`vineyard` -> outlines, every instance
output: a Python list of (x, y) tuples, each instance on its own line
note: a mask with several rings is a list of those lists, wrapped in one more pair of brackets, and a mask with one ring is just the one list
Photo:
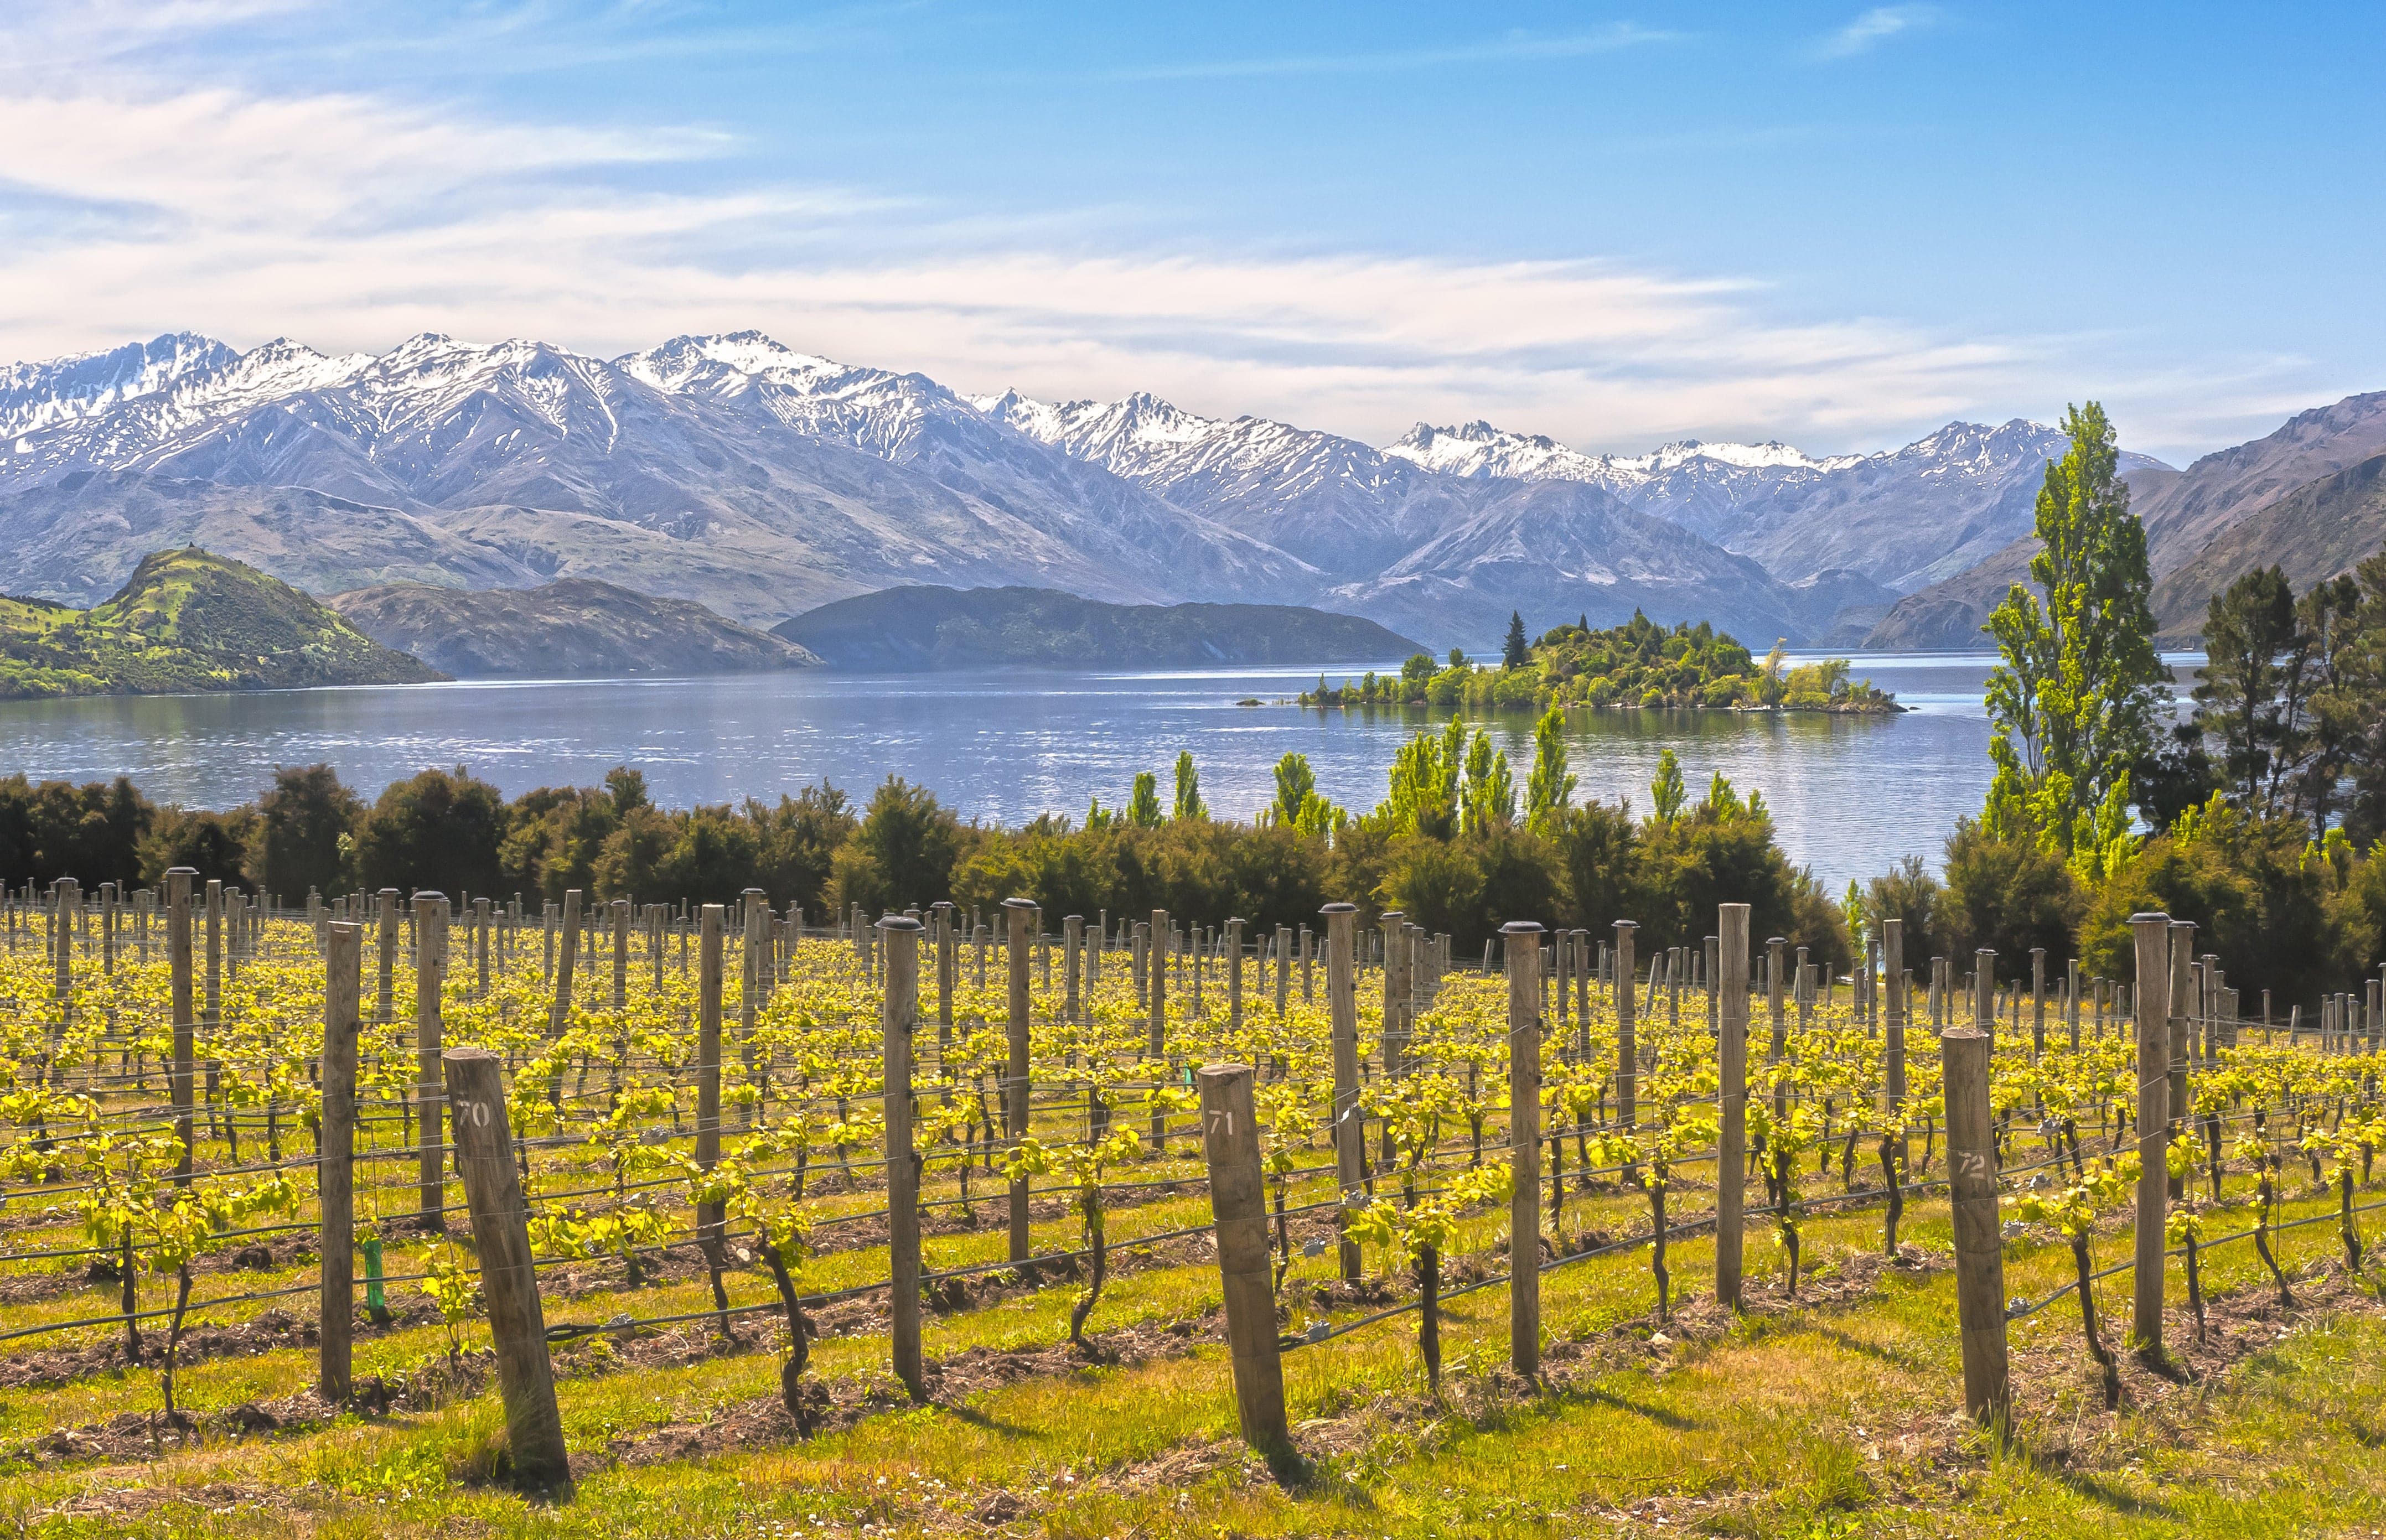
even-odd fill
[(735, 906), (547, 905), (396, 893), (258, 903), (177, 870), (159, 893), (12, 892), (0, 961), (0, 1516), (31, 1533), (1188, 1534), (1946, 1533), (1962, 1514), (2030, 1515), (2034, 1534), (2136, 1526), (2314, 1533), (2386, 1521), (2374, 1407), (2386, 1360), (2367, 1230), (2379, 1196), (2380, 980), (2346, 981), (2314, 1011), (2251, 1020), (2185, 917), (2138, 916), (2134, 975), (2105, 981), (2039, 958), (1909, 958), (1893, 920), (1837, 978), (1723, 907), (1714, 933), (1676, 945), (1518, 923), (1477, 958), (1389, 914), (1330, 905), (1313, 929), (936, 905), (877, 920)]

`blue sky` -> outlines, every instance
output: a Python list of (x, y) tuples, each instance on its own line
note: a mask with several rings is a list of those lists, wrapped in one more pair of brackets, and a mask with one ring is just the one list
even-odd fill
[(609, 354), (685, 332), (753, 327), (833, 357), (923, 370), (960, 388), (1104, 397), (1147, 388), (1209, 413), (1255, 412), (1386, 441), (1414, 421), (1483, 418), (1597, 450), (1638, 451), (1672, 437), (1782, 438), (1819, 453), (1891, 446), (1953, 418), (2055, 417), (2069, 399), (2104, 399), (2130, 445), (2179, 460), (2268, 430), (2291, 411), (2385, 383), (2383, 8), (2372, 6), (1107, 5), (304, 4), (304, 0), (18, 1), (0, 19), (0, 358), (48, 356), (186, 326), (245, 345), (283, 333), (325, 349), (380, 349), (416, 331), (530, 336)]

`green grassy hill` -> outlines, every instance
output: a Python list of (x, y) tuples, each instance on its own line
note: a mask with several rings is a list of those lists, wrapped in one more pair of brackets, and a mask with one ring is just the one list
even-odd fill
[(315, 599), (254, 569), (194, 547), (151, 554), (115, 595), (86, 611), (26, 598), (0, 598), (0, 698), (286, 688), (343, 684), (421, 682), (447, 677), (408, 655), (381, 646)]

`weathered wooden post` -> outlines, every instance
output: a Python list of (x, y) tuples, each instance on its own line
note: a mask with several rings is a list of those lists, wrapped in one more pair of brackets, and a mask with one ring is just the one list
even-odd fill
[[(2173, 919), (2169, 931), (2170, 953), (2169, 989), (2166, 1011), (2168, 1020), (2168, 1084), (2166, 1115), (2171, 1133), (2176, 1133), (2191, 1113), (2192, 1103), (2188, 1085), (2191, 1045), (2194, 1032), (2189, 1015), (2194, 998), (2192, 967), (2195, 929), (2193, 922)], [(2171, 1202), (2183, 1197), (2184, 1178), (2170, 1178), (2166, 1188)]]
[(1290, 926), (1279, 924), (1275, 932), (1275, 1004), (1280, 1022), (1288, 1009), (1290, 979), (1293, 950), (1293, 932)]
[[(1148, 1057), (1152, 1062), (1150, 1071), (1155, 1082), (1162, 1076), (1165, 1049), (1165, 1008), (1170, 927), (1167, 910), (1155, 908), (1151, 911), (1147, 949), (1148, 992)], [(1155, 1110), (1151, 1118), (1150, 1141), (1155, 1154), (1164, 1150), (1164, 1118)]]
[[(698, 913), (698, 983), (697, 1011), (697, 1094), (695, 1158), (699, 1168), (710, 1172), (719, 1163), (722, 1120), (722, 995), (724, 905), (704, 904)], [(720, 1254), (725, 1225), (725, 1204), (699, 1203), (696, 1215), (699, 1242), (716, 1276), (722, 1262)]]
[(1080, 974), (1085, 949), (1084, 922), (1081, 915), (1067, 915), (1063, 920), (1064, 1000), (1063, 1005), (1064, 1020), (1074, 1023), (1080, 1020), (1081, 1007)]
[(1538, 1378), (1539, 1363), (1539, 1148), (1541, 925), (1516, 920), (1502, 925), (1508, 987), (1508, 1045), (1510, 1062), (1510, 1150), (1513, 1178), (1510, 1249), (1511, 1366), (1527, 1381)]
[(2031, 963), (2032, 1028), (2032, 1056), (2034, 1061), (2043, 1054), (2045, 1042), (2045, 948), (2033, 946), (2030, 950)]
[(559, 1039), (569, 1030), (573, 982), (580, 933), (581, 891), (577, 888), (566, 890), (563, 901), (553, 995), (550, 1008), (549, 1039)]
[(1618, 1126), (1627, 1130), (1636, 1122), (1637, 1054), (1636, 1029), (1636, 991), (1634, 982), (1634, 945), (1637, 923), (1627, 919), (1614, 921), (1616, 987), (1614, 999), (1616, 1026), (1616, 1058), (1615, 1084)]
[(1718, 937), (1718, 1058), (1719, 1065), (1715, 1264), (1716, 1299), (1730, 1309), (1739, 1309), (1743, 1265), (1744, 1183), (1746, 1160), (1746, 1058), (1749, 996), (1750, 906), (1743, 904), (1719, 905)]
[(1280, 1458), (1291, 1453), (1279, 1351), (1258, 1125), (1254, 1111), (1252, 1069), (1246, 1064), (1219, 1064), (1203, 1067), (1199, 1073), (1203, 1146), (1210, 1187), (1239, 1424), (1246, 1442), (1264, 1455)]
[(527, 1209), (516, 1166), (499, 1060), (494, 1053), (479, 1047), (457, 1047), (442, 1055), (456, 1145), (488, 1310), (507, 1422), (509, 1454), (519, 1481), (566, 1497), (572, 1484), (556, 1397), (540, 1296), (527, 1234)]
[[(1030, 1031), (1029, 926), (1036, 908), (1031, 899), (1015, 897), (1002, 901), (1008, 919), (1008, 1059), (1003, 1099), (1007, 1134), (1013, 1147), (1030, 1133)], [(1026, 1262), (1030, 1256), (1029, 1180), (1023, 1175), (1011, 1181), (1009, 1198), (1009, 1258), (1013, 1263)], [(1163, 1118), (1154, 1113), (1153, 1148), (1162, 1148)]]
[(2166, 1154), (2169, 1110), (2169, 916), (2157, 912), (2141, 912), (2131, 916), (2136, 968), (2136, 1017), (2139, 1146), (2141, 1165), (2136, 1196), (2135, 1267), (2131, 1339), (2140, 1351), (2152, 1355), (2161, 1353), (2167, 1186)]
[(1968, 1413), (2002, 1437), (2009, 1425), (2010, 1399), (2002, 1259), (2002, 1235), (1990, 1091), (1990, 1041), (1981, 1031), (1957, 1028), (1940, 1037), (1965, 1403)]
[[(1903, 920), (1890, 917), (1882, 920), (1880, 943), (1884, 979), (1884, 1008), (1882, 1024), (1886, 1111), (1899, 1121), (1891, 1143), (1896, 1170), (1890, 1180), (1902, 1184), (1905, 1180), (1909, 1150), (1905, 1133), (1904, 1109), (1907, 1095), (1907, 1055), (1906, 1032), (1909, 1006), (1908, 990), (1910, 976), (1903, 966)], [(1892, 1211), (1898, 1207), (1895, 1196), (1891, 1197)]]
[(447, 900), (436, 892), (420, 891), (412, 898), (417, 943), (415, 950), (418, 1077), (418, 1208), (422, 1224), (429, 1230), (444, 1230), (444, 1167), (442, 1051), (444, 1026), (440, 988), (446, 967)]
[[(920, 1283), (922, 1263), (919, 1208), (920, 1161), (913, 1146), (912, 1047), (917, 1023), (919, 920), (902, 916), (887, 916), (877, 922), (883, 938), (882, 1033), (884, 1046), (884, 1109), (890, 1259), (890, 1335), (893, 1371), (917, 1403), (926, 1400), (923, 1364)], [(1023, 1208), (1019, 1201), (1022, 1184), (1013, 1183), (1012, 1260), (1024, 1259)], [(1014, 945), (1012, 970), (1014, 997), (1024, 970), (1025, 947)], [(1023, 910), (1012, 909), (1013, 937), (1019, 937)], [(1024, 1105), (1024, 1083), (1020, 1085), (1020, 1104)]]
[(953, 1023), (952, 1000), (958, 976), (958, 958), (955, 927), (955, 907), (948, 899), (931, 906), (936, 923), (935, 933), (939, 1060), (949, 1051)]
[(344, 1403), (352, 1393), (353, 1272), (353, 1171), (356, 1082), (358, 1077), (362, 926), (333, 922), (325, 927), (326, 977), (321, 1067), (320, 1147), (318, 1171), (321, 1293), (319, 1318), (319, 1394), (327, 1403)]
[(1238, 918), (1229, 917), (1224, 925), (1227, 958), (1228, 1024), (1230, 1031), (1240, 1031), (1243, 1014), (1244, 959), (1242, 936), (1245, 921)]
[(1355, 905), (1333, 902), (1323, 908), (1326, 923), (1325, 952), (1334, 1084), (1332, 1133), (1340, 1200), (1337, 1214), (1340, 1274), (1347, 1283), (1361, 1279), (1363, 1261), (1359, 1245), (1348, 1232), (1364, 1198), (1363, 1117), (1362, 1111), (1355, 998)]
[(473, 899), (474, 960), (476, 970), (475, 997), (484, 999), (489, 992), (491, 967), (492, 903), (487, 897), (477, 897)]
[(71, 1020), (73, 986), (72, 976), (73, 938), (81, 906), (80, 883), (71, 878), (61, 878), (56, 885), (54, 937), (55, 992), (64, 1020)]
[(379, 929), (376, 1015), (377, 1023), (386, 1024), (394, 1020), (395, 974), (399, 923), (398, 913), (401, 893), (395, 887), (383, 887), (377, 895)]
[(180, 1148), (176, 1173), (178, 1185), (187, 1185), (191, 1178), (195, 1141), (195, 1060), (193, 975), (192, 885), (197, 874), (195, 869), (177, 866), (167, 872), (168, 907), (167, 945), (170, 964), (173, 1062), (170, 1076), (171, 1100)]
[(625, 897), (616, 897), (609, 906), (611, 937), (610, 1001), (611, 1008), (619, 1012), (626, 1007), (629, 941), (631, 923), (631, 902)]

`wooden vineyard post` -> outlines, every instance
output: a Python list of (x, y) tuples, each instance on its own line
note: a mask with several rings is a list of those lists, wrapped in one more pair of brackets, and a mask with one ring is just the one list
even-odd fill
[(1746, 1159), (1746, 1060), (1749, 990), (1750, 906), (1742, 904), (1719, 905), (1717, 986), (1721, 993), (1718, 1010), (1719, 1123), (1716, 1189), (1715, 1288), (1718, 1302), (1736, 1311), (1739, 1307), (1743, 1265), (1744, 1181)]
[[(1884, 1049), (1884, 1092), (1887, 1114), (1897, 1120), (1890, 1140), (1894, 1170), (1887, 1174), (1890, 1181), (1902, 1186), (1906, 1181), (1910, 1147), (1906, 1137), (1907, 1058), (1908, 975), (1903, 967), (1903, 919), (1888, 918), (1882, 921), (1880, 940), (1885, 999), (1882, 1024)], [(1892, 1215), (1903, 1206), (1893, 1192), (1890, 1199)]]
[(1246, 1442), (1264, 1455), (1282, 1458), (1292, 1451), (1285, 1403), (1258, 1125), (1254, 1111), (1252, 1068), (1239, 1063), (1205, 1066), (1199, 1073), (1202, 1140), (1209, 1180), (1239, 1424)]
[(611, 939), (610, 973), (610, 1007), (616, 1011), (622, 1010), (626, 1003), (628, 952), (628, 942), (631, 921), (631, 904), (627, 898), (616, 898), (609, 906)]
[(936, 969), (938, 1043), (940, 1063), (949, 1050), (953, 1022), (952, 999), (957, 979), (958, 958), (955, 931), (955, 906), (948, 900), (933, 904)]
[(581, 890), (568, 889), (564, 896), (559, 932), (558, 963), (550, 1008), (548, 1033), (550, 1041), (562, 1037), (569, 1028), (573, 978), (580, 934)]
[[(697, 1094), (695, 1159), (708, 1172), (717, 1166), (720, 1155), (722, 1045), (722, 985), (724, 905), (703, 904), (699, 912), (697, 1071)], [(699, 1204), (696, 1215), (700, 1243), (716, 1274), (721, 1265), (720, 1250), (725, 1223), (725, 1206), (718, 1203)], [(722, 1320), (726, 1335), (726, 1315)]]
[(1615, 1086), (1618, 1127), (1628, 1131), (1636, 1121), (1636, 1079), (1637, 1062), (1634, 940), (1637, 924), (1627, 919), (1614, 921), (1614, 953), (1616, 984), (1614, 996), (1616, 1052)]
[(398, 926), (399, 890), (386, 886), (377, 894), (379, 931), (378, 935), (376, 1015), (377, 1023), (386, 1025), (394, 1019), (395, 972)]
[(489, 1317), (507, 1423), (509, 1454), (521, 1484), (568, 1498), (572, 1485), (556, 1396), (540, 1297), (527, 1234), (527, 1209), (515, 1161), (499, 1058), (487, 1049), (459, 1046), (443, 1054), (448, 1105)]
[(473, 914), (473, 959), (476, 970), (474, 998), (485, 999), (489, 992), (492, 908), (491, 901), (484, 896), (472, 899)]
[(1539, 1364), (1540, 1295), (1539, 1290), (1539, 1150), (1541, 926), (1533, 921), (1508, 921), (1502, 928), (1508, 986), (1508, 1045), (1510, 1060), (1510, 1150), (1513, 1174), (1510, 1251), (1510, 1320), (1512, 1368), (1520, 1377), (1537, 1380)]
[(1063, 1019), (1073, 1023), (1080, 1020), (1081, 1000), (1080, 986), (1080, 970), (1084, 949), (1084, 921), (1082, 916), (1072, 914), (1063, 918)]
[(426, 891), (414, 894), (417, 1052), (418, 1061), (419, 1214), (426, 1229), (444, 1230), (442, 1082), (443, 1023), (441, 992), (446, 954), (446, 899), (440, 894)]
[(2043, 1054), (2045, 1043), (2045, 948), (2033, 946), (2030, 950), (2032, 980), (2032, 1057), (2034, 1061)]
[(177, 1168), (177, 1184), (187, 1185), (191, 1177), (195, 1138), (195, 1035), (191, 896), (195, 870), (181, 866), (167, 871), (167, 946), (170, 970), (172, 1042), (171, 1100), (180, 1150)]
[(2010, 1405), (2000, 1217), (1990, 1089), (1990, 1040), (1979, 1030), (1958, 1028), (1940, 1036), (1965, 1393), (1967, 1413), (2002, 1436), (2009, 1423)]
[(1239, 1031), (1242, 1025), (1244, 976), (1242, 934), (1245, 920), (1229, 917), (1224, 925), (1227, 958), (1228, 1026), (1230, 1031)]
[[(1148, 1057), (1152, 1060), (1151, 1074), (1156, 1083), (1164, 1072), (1165, 1039), (1165, 1007), (1170, 924), (1166, 909), (1151, 910), (1147, 945), (1148, 999)], [(1150, 1140), (1155, 1155), (1164, 1149), (1164, 1117), (1156, 1111), (1151, 1117)]]
[(1357, 1033), (1354, 956), (1356, 907), (1343, 902), (1325, 905), (1326, 989), (1329, 1010), (1333, 1083), (1331, 1135), (1335, 1151), (1339, 1201), (1337, 1216), (1339, 1271), (1345, 1282), (1357, 1283), (1362, 1275), (1363, 1259), (1359, 1245), (1348, 1233), (1364, 1196), (1363, 1115), (1362, 1111)]
[[(1029, 933), (1036, 907), (1030, 899), (1016, 897), (1002, 901), (1008, 922), (1008, 1058), (1003, 1097), (1006, 1133), (1013, 1148), (1029, 1133), (1030, 1024)], [(1029, 1179), (1023, 1175), (1011, 1180), (1009, 1197), (1009, 1259), (1015, 1264), (1029, 1260), (1030, 1249)], [(1163, 1118), (1155, 1112), (1152, 1130), (1154, 1149), (1162, 1148)]]
[[(922, 1258), (918, 1200), (920, 1163), (913, 1146), (913, 1041), (916, 1033), (920, 920), (892, 914), (879, 920), (883, 970), (884, 1117), (890, 1271), (890, 1342), (892, 1368), (916, 1404), (926, 1401), (923, 1359), (920, 1284)], [(1023, 1241), (1014, 1183), (1013, 1246)], [(1023, 1252), (1014, 1252), (1013, 1260), (1023, 1259)]]
[[(2193, 971), (2194, 922), (2173, 919), (2169, 928), (2170, 962), (2168, 993), (2166, 1000), (2168, 1068), (2166, 1121), (2174, 1131), (2183, 1125), (2191, 1114), (2192, 1103), (2188, 1085), (2191, 1046), (2194, 1035), (2190, 1015), (2195, 996)], [(2341, 1036), (2352, 1031), (2352, 996), (2344, 996), (2340, 1007), (2339, 1028)], [(2170, 1178), (2167, 1190), (2170, 1200), (2176, 1201), (2183, 1196), (2184, 1179)], [(2358, 1044), (2347, 1040), (2344, 1052), (2357, 1052)]]
[(2169, 1029), (2170, 920), (2164, 912), (2141, 912), (2131, 917), (2136, 969), (2135, 1006), (2138, 1091), (2138, 1129), (2141, 1169), (2136, 1197), (2132, 1342), (2140, 1352), (2155, 1356), (2161, 1352), (2167, 1188), (2166, 1154), (2169, 1105)]
[(353, 1176), (355, 1094), (358, 1059), (362, 927), (349, 922), (325, 925), (326, 978), (320, 1076), (321, 1147), (319, 1159), (320, 1278), (319, 1392), (324, 1402), (344, 1403), (352, 1392), (353, 1271)]

